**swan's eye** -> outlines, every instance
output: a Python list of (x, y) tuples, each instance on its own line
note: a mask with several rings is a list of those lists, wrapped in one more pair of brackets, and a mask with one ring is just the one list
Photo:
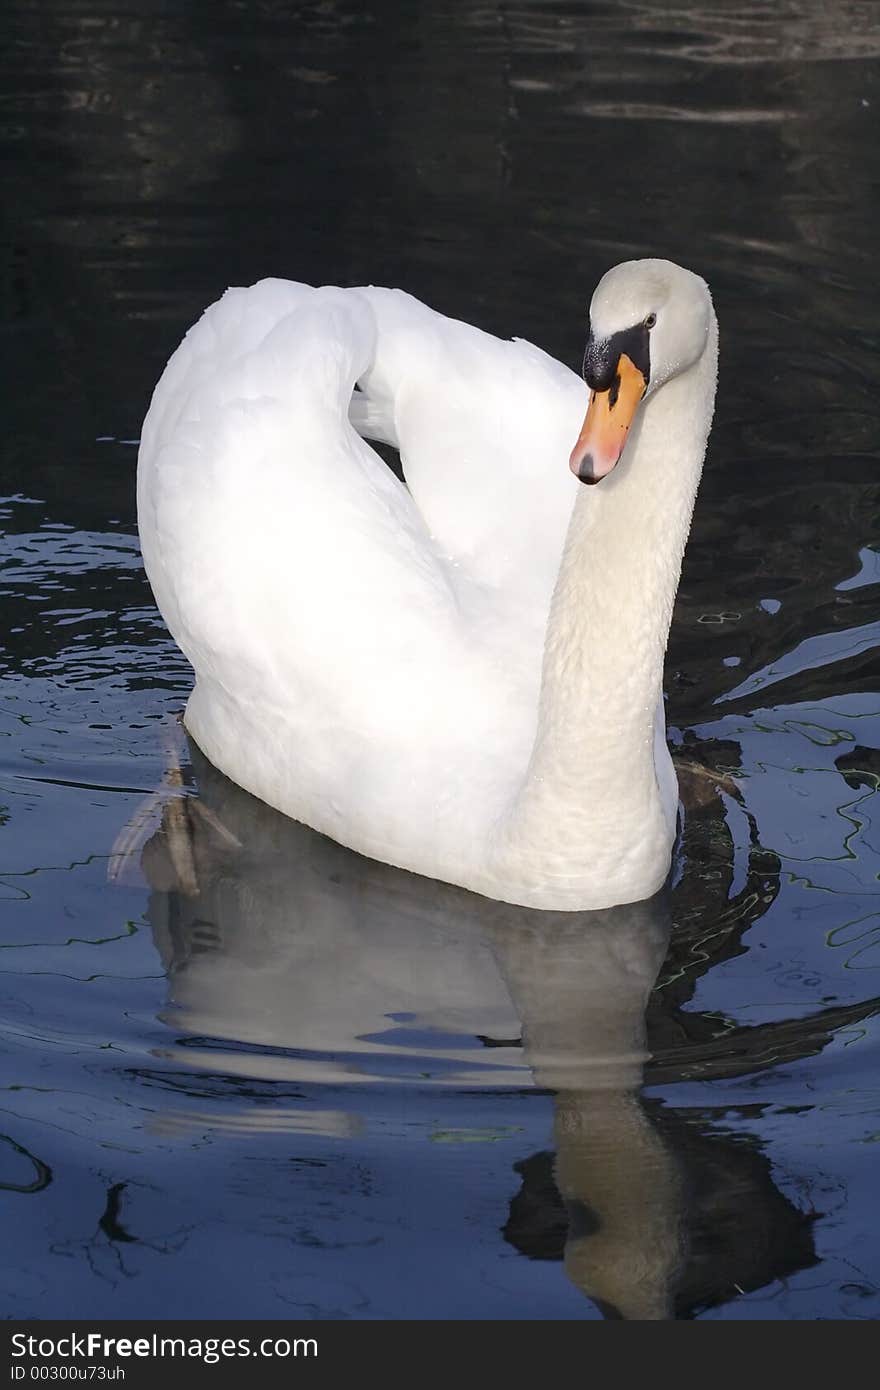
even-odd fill
[(648, 315), (644, 321), (644, 327), (649, 330), (653, 328), (657, 321), (657, 314), (652, 312)]

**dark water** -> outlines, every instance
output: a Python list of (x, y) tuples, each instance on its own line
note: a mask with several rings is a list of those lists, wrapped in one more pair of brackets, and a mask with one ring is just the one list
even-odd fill
[[(880, 1314), (878, 1014), (880, 1003), (878, 309), (876, 266), (880, 17), (872, 0), (443, 4), (284, 3), (280, 0), (11, 0), (4, 10), (5, 413), (0, 941), (2, 1313), (9, 1317), (594, 1318), (606, 1313), (744, 1318), (875, 1318)], [(691, 803), (669, 897), (585, 921), (521, 912), (370, 864), (265, 811), (180, 748), (173, 720), (189, 689), (188, 669), (164, 632), (139, 565), (134, 506), (135, 442), (152, 385), (186, 325), (227, 286), (274, 274), (317, 282), (401, 284), (443, 310), (579, 360), (585, 301), (609, 264), (642, 253), (680, 259), (711, 281), (722, 329), (721, 395), (668, 654), (669, 716)], [(110, 853), (131, 818), (126, 867)]]

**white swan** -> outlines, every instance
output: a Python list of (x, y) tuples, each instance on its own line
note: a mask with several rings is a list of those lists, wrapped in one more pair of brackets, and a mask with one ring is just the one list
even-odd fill
[[(582, 379), (528, 343), (502, 341), (433, 312), (400, 290), (313, 288), (276, 279), (227, 292), (187, 334), (158, 383), (143, 429), (138, 468), (139, 527), (145, 564), (160, 611), (197, 675), (184, 722), (212, 763), (263, 801), (369, 856), (512, 903), (561, 911), (600, 908), (649, 897), (669, 872), (678, 794), (665, 739), (661, 676), (669, 623), (713, 410), (718, 328), (704, 281), (667, 261), (649, 260), (622, 264), (605, 274), (593, 297), (584, 375), (594, 392), (579, 436), (588, 396)], [(360, 435), (399, 446), (407, 490)]]

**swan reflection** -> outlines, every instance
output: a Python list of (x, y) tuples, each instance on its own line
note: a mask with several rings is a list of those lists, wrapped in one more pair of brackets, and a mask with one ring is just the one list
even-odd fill
[[(262, 805), (221, 776), (193, 747), (190, 752), (199, 791), (166, 804), (161, 825), (143, 850), (143, 865), (151, 886), (150, 920), (171, 986), (165, 1020), (186, 1037), (165, 1055), (258, 1082), (325, 1083), (328, 1108), (314, 1111), (241, 1106), (232, 1127), (306, 1128), (344, 1137), (356, 1131), (358, 1121), (343, 1108), (352, 1084), (534, 1088), (553, 1092), (555, 1153), (526, 1155), (515, 1165), (523, 1183), (500, 1222), (505, 1240), (528, 1257), (563, 1259), (567, 1275), (608, 1316), (665, 1319), (815, 1262), (809, 1220), (772, 1186), (767, 1160), (739, 1136), (709, 1136), (640, 1093), (648, 1052), (645, 1011), (670, 941), (669, 897), (583, 915), (535, 911), (499, 903), (362, 858)], [(192, 1111), (174, 1122), (199, 1125), (204, 1117)]]

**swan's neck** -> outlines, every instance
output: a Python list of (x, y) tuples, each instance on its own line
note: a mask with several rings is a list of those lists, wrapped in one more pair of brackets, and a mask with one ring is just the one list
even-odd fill
[[(537, 733), (526, 777), (508, 825), (507, 846), (520, 863), (534, 862), (535, 906), (545, 893), (554, 906), (563, 906), (568, 892), (577, 907), (634, 901), (655, 891), (664, 878), (675, 828), (674, 785), (665, 747), (658, 739), (665, 768), (655, 764), (655, 735), (662, 698), (663, 662), (680, 571), (713, 410), (717, 364), (717, 328), (713, 317), (706, 349), (696, 365), (660, 388), (643, 406), (618, 469), (595, 488), (583, 488), (576, 499), (550, 612), (546, 636)], [(583, 884), (603, 884), (603, 900), (585, 904)]]

